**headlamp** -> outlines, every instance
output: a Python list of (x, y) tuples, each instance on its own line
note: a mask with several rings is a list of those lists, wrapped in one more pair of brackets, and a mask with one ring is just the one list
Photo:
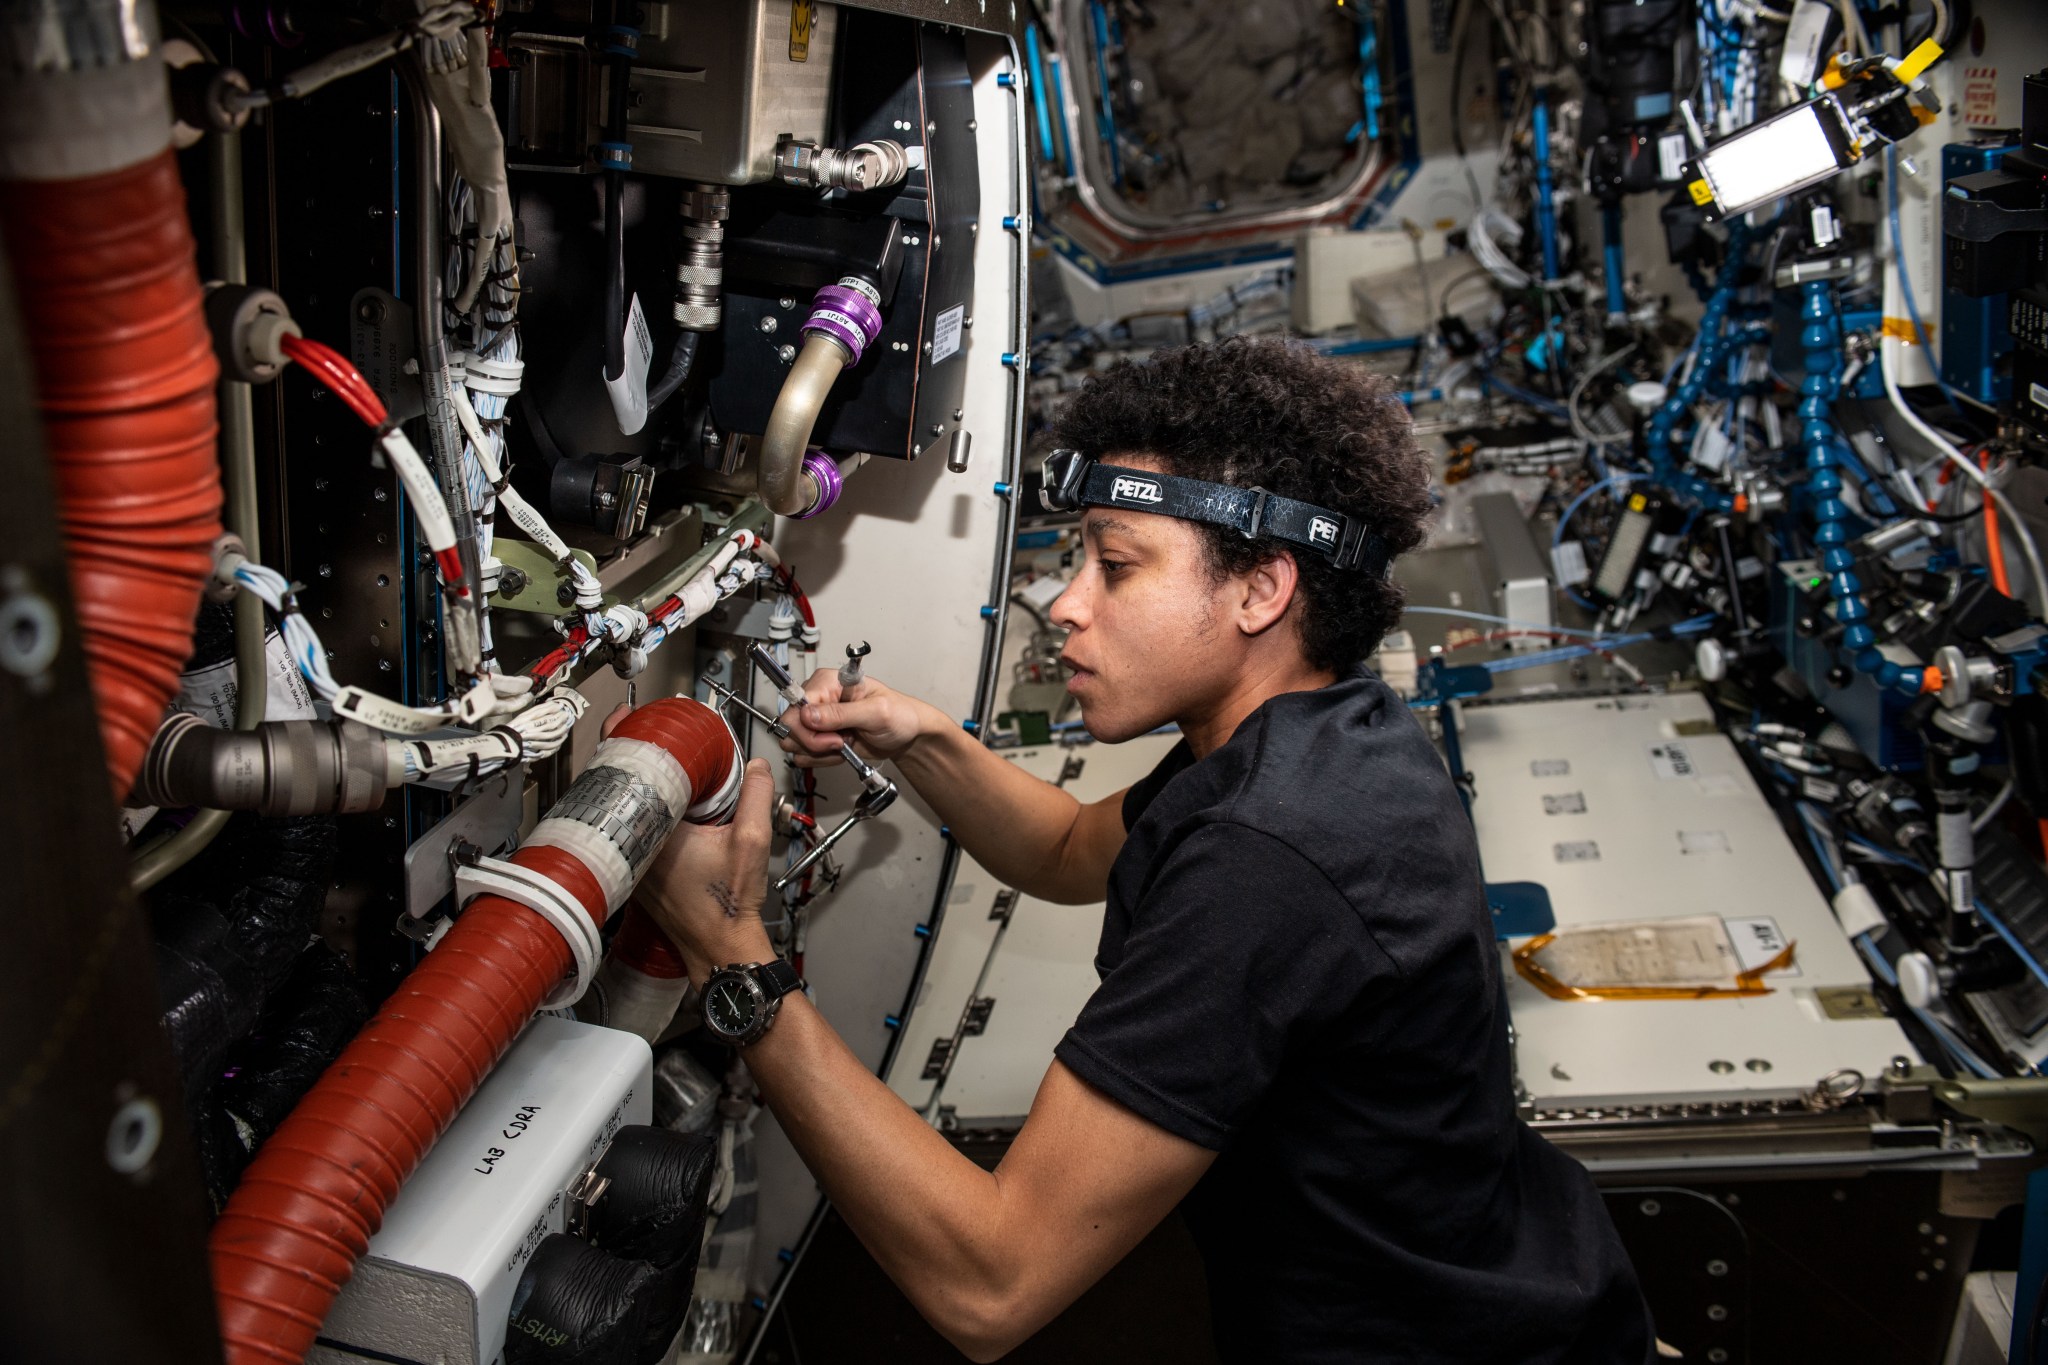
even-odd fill
[(1048, 511), (1072, 512), (1087, 507), (1117, 507), (1230, 528), (1249, 538), (1264, 536), (1324, 555), (1338, 568), (1384, 577), (1391, 565), (1384, 540), (1367, 530), (1362, 520), (1298, 500), (1275, 496), (1263, 489), (1239, 487), (1099, 463), (1077, 450), (1057, 449), (1044, 460), (1041, 502)]

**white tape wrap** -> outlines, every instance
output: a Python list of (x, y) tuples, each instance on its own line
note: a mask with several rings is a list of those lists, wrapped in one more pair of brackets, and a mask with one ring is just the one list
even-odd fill
[(1868, 886), (1860, 882), (1851, 882), (1842, 886), (1833, 899), (1833, 909), (1845, 935), (1852, 940), (1867, 932), (1879, 937), (1888, 929), (1888, 924)]
[(647, 741), (614, 736), (600, 743), (585, 771), (525, 842), (559, 847), (582, 860), (604, 889), (610, 909), (616, 910), (683, 814), (692, 794), (687, 773), (665, 748)]
[[(615, 911), (624, 901), (637, 879), (638, 868), (634, 867), (613, 841), (590, 824), (581, 820), (552, 817), (540, 822), (523, 842), (524, 846), (549, 846), (559, 848), (580, 860), (593, 875), (606, 896), (608, 912)], [(660, 842), (658, 838), (652, 845), (658, 849)]]
[(572, 953), (575, 969), (539, 1008), (559, 1009), (578, 1001), (589, 987), (604, 951), (598, 927), (578, 900), (551, 879), (513, 863), (483, 857), (476, 866), (457, 867), (455, 878), (456, 903), (465, 907), (479, 894), (497, 894), (531, 909), (559, 932)]
[(608, 766), (620, 768), (656, 789), (673, 814), (680, 814), (689, 804), (693, 795), (688, 775), (671, 753), (661, 745), (640, 739), (614, 736), (602, 741), (594, 752), (588, 767)]
[(735, 737), (733, 743), (732, 758), (727, 779), (718, 789), (685, 810), (685, 818), (693, 823), (706, 823), (714, 817), (727, 814), (736, 800), (738, 791), (744, 779), (745, 759)]

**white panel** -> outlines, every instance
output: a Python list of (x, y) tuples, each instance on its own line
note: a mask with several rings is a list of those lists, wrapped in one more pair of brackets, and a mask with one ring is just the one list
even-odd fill
[[(1023, 234), (1002, 229), (1003, 217), (1029, 213), (1020, 198), (1022, 116), (1013, 91), (996, 86), (997, 71), (1017, 69), (1008, 39), (968, 34), (981, 185), (971, 318), (962, 362), (967, 368), (963, 426), (972, 435), (970, 468), (951, 475), (940, 450), (912, 463), (874, 459), (850, 478), (838, 507), (813, 522), (778, 521), (774, 541), (811, 598), (823, 636), (820, 665), (837, 665), (847, 642), (864, 639), (874, 646), (869, 668), (875, 677), (965, 719), (977, 706), (985, 644), (995, 626), (983, 620), (1003, 543), (1007, 508), (993, 491), (996, 482), (1014, 482), (1014, 453), (1021, 412), (1012, 395), (1017, 372), (1000, 363), (1003, 352), (1024, 350)], [(894, 1034), (884, 1020), (903, 1009), (926, 942), (913, 932), (931, 916), (945, 878), (947, 852), (936, 817), (908, 789), (884, 816), (849, 835), (834, 854), (846, 873), (841, 888), (812, 906), (804, 968), (818, 1006), (866, 1066), (880, 1070)], [(817, 1204), (816, 1187), (771, 1116), (764, 1114), (755, 1131), (762, 1204), (750, 1288), (765, 1294), (780, 1272), (776, 1251), (796, 1245)], [(849, 809), (858, 785), (837, 769), (821, 777), (822, 813), (835, 818)]]
[[(915, 1109), (927, 1110), (938, 1082), (923, 1078), (922, 1069), (936, 1039), (953, 1036), (963, 1008), (987, 967), (999, 926), (989, 915), (1004, 886), (974, 860), (961, 855), (926, 973), (906, 1025), (900, 1060), (888, 1077), (893, 1090)], [(1069, 750), (1056, 746), (1005, 751), (1003, 757), (1043, 780), (1056, 781)]]
[[(1475, 820), (1487, 880), (1537, 882), (1548, 888), (1559, 927), (1704, 915), (1771, 919), (1796, 946), (1796, 975), (1773, 976), (1774, 993), (1758, 998), (1667, 1001), (1558, 1001), (1541, 994), (1506, 967), (1520, 1076), (1540, 1107), (1796, 1096), (1836, 1068), (1851, 1067), (1875, 1078), (1894, 1055), (1913, 1055), (1905, 1036), (1889, 1019), (1831, 1020), (1822, 1013), (1814, 992), (1829, 987), (1869, 988), (1868, 975), (1729, 739), (1712, 728), (1710, 707), (1695, 693), (1665, 696), (1564, 700), (1466, 708), (1459, 728), (1465, 764), (1476, 780)], [(1572, 861), (1590, 842), (1598, 858)]]
[[(933, 991), (920, 1022), (937, 1036), (951, 1032), (970, 993), (996, 1001), (983, 1035), (961, 1039), (948, 1080), (935, 1098), (964, 1122), (1017, 1117), (1026, 1113), (1058, 1042), (1098, 984), (1093, 962), (1102, 927), (1104, 904), (1057, 905), (1027, 897), (1019, 899), (1010, 922), (999, 937), (991, 932), (985, 972), (947, 979), (948, 992)], [(1020, 761), (1051, 781), (1070, 756), (1082, 761), (1082, 771), (1064, 786), (1082, 802), (1100, 801), (1146, 776), (1180, 740), (1176, 734), (1142, 736), (1121, 744), (1020, 752)], [(994, 894), (992, 888), (976, 899), (983, 925)]]

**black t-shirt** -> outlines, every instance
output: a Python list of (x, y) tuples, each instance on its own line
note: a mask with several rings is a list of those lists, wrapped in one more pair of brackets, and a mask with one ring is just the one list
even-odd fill
[(1497, 948), (1483, 896), (1472, 829), (1433, 747), (1397, 695), (1363, 667), (1327, 688), (1269, 699), (1215, 753), (1196, 763), (1184, 741), (1125, 798), (1126, 844), (1113, 866), (1097, 966), (1103, 981), (1055, 1052), (1080, 1077), (1149, 1121), (1220, 1154), (1182, 1206), (1206, 1262), (1217, 1345), (1227, 1362), (1645, 1362), (1651, 1331), (1634, 1273), (1589, 1175), (1515, 1117)]

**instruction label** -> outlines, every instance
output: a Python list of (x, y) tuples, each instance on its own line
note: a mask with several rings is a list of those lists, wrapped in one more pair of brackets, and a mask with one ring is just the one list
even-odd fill
[(960, 350), (964, 326), (965, 305), (956, 305), (939, 314), (936, 320), (932, 344), (931, 362), (935, 364), (948, 358)]
[(1783, 80), (1802, 88), (1811, 84), (1818, 78), (1824, 58), (1829, 26), (1833, 16), (1833, 8), (1820, 0), (1801, 0), (1792, 10), (1780, 56), (1778, 71)]
[(1661, 780), (1671, 780), (1695, 777), (1697, 769), (1684, 745), (1669, 741), (1650, 746), (1649, 755), (1654, 774)]
[[(216, 729), (234, 729), (239, 689), (235, 662), (230, 659), (182, 675), (175, 708), (195, 715)], [(311, 692), (278, 631), (273, 627), (266, 634), (265, 653), (268, 674), (265, 718), (272, 721), (310, 719), (315, 715)]]
[[(1730, 941), (1743, 970), (1753, 971), (1765, 965), (1784, 951), (1788, 943), (1775, 919), (1768, 917), (1724, 918)], [(1772, 976), (1801, 976), (1803, 971), (1795, 964), (1768, 974)]]
[(636, 292), (631, 298), (625, 327), (623, 372), (617, 379), (605, 378), (605, 386), (611, 401), (619, 428), (623, 434), (632, 435), (642, 429), (648, 416), (647, 397), (647, 377), (653, 353), (651, 334)]

